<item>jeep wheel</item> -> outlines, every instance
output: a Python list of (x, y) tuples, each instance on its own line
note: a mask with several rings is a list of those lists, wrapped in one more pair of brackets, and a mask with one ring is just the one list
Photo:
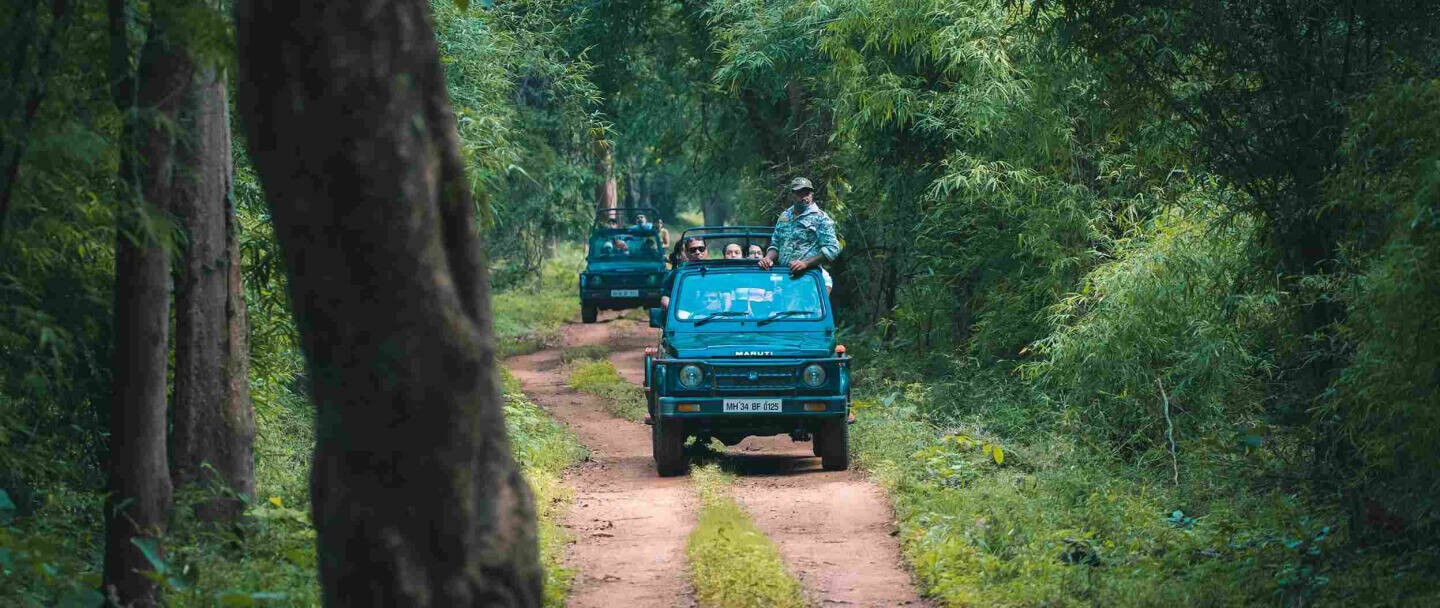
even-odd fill
[(585, 323), (595, 323), (597, 319), (598, 311), (597, 307), (593, 305), (582, 305), (582, 321)]
[(848, 434), (849, 426), (844, 417), (837, 417), (831, 420), (826, 421), (819, 436), (820, 440), (817, 446), (822, 462), (822, 469), (829, 471), (839, 471), (848, 469), (849, 463)]
[(657, 471), (660, 476), (665, 477), (678, 475), (684, 473), (686, 468), (686, 461), (684, 451), (685, 438), (682, 424), (678, 421), (661, 419), (657, 417), (652, 426), (652, 449)]
[(811, 433), (812, 437), (812, 449), (814, 456), (821, 457), (823, 451), (822, 446), (824, 445), (822, 431), (817, 430)]

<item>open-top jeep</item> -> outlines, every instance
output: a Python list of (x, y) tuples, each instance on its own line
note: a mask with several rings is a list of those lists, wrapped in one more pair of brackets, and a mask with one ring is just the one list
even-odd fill
[[(787, 268), (760, 269), (754, 259), (688, 261), (676, 268), (668, 309), (650, 308), (650, 325), (662, 329), (659, 346), (645, 351), (645, 390), (652, 421), (652, 450), (660, 475), (677, 475), (686, 469), (684, 445), (689, 436), (734, 445), (747, 436), (789, 435), (797, 441), (813, 438), (813, 448), (826, 470), (844, 470), (849, 464), (847, 417), (850, 403), (849, 359), (835, 342), (834, 319), (821, 274), (815, 268), (793, 278)], [(769, 233), (743, 233), (701, 234), (707, 243), (768, 238)]]
[(606, 208), (598, 211), (589, 238), (585, 270), (578, 277), (583, 322), (594, 323), (600, 309), (623, 309), (659, 305), (661, 285), (666, 272), (664, 254), (654, 222), (658, 218), (655, 210), (648, 208)]

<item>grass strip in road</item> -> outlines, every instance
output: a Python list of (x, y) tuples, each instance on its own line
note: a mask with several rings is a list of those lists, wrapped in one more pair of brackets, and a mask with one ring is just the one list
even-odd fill
[(635, 421), (643, 419), (646, 409), (643, 389), (622, 378), (612, 363), (604, 359), (579, 358), (569, 364), (570, 373), (568, 382), (570, 386), (582, 392), (601, 397), (608, 411), (615, 417)]
[(605, 360), (611, 352), (607, 344), (588, 344), (583, 345), (563, 348), (561, 354), (561, 359), (562, 363), (569, 365), (583, 359), (598, 360)]
[(699, 492), (701, 509), (696, 527), (688, 539), (686, 551), (698, 603), (708, 608), (764, 607), (797, 608), (805, 606), (800, 584), (788, 571), (775, 545), (724, 490), (732, 478), (713, 464), (693, 468), (692, 480)]
[(506, 424), (512, 448), (533, 491), (538, 526), (542, 565), (545, 570), (544, 607), (558, 608), (564, 606), (574, 572), (560, 565), (567, 538), (558, 523), (573, 498), (560, 481), (563, 470), (583, 460), (588, 452), (572, 432), (551, 418), (522, 392), (518, 380), (502, 367)]

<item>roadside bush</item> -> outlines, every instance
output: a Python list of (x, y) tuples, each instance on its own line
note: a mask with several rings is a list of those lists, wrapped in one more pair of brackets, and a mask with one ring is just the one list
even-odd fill
[(1254, 336), (1247, 332), (1264, 317), (1264, 299), (1238, 290), (1250, 268), (1246, 250), (1253, 236), (1249, 225), (1241, 220), (1223, 221), (1173, 209), (1154, 219), (1141, 236), (1123, 245), (1112, 261), (1097, 267), (1085, 277), (1080, 292), (1069, 295), (1053, 308), (1054, 333), (1034, 345), (1042, 359), (1024, 369), (1052, 399), (1062, 419), (1087, 435), (1105, 438), (1113, 450), (1131, 456), (1155, 448), (1213, 435), (1222, 427), (1256, 421), (1265, 362), (1255, 354)]
[(573, 246), (561, 247), (561, 254), (543, 264), (538, 275), (502, 291), (495, 291), (491, 299), (498, 358), (516, 355), (530, 353), (559, 342), (559, 325), (576, 317), (580, 311), (577, 277), (584, 263), (581, 251)]
[(1440, 267), (1440, 80), (1396, 84), (1381, 91), (1354, 112), (1360, 120), (1346, 137), (1343, 148), (1351, 162), (1334, 174), (1326, 186), (1335, 206), (1330, 212), (1356, 218), (1355, 238), (1346, 249), (1345, 262), (1350, 271), (1327, 279), (1323, 287), (1334, 291), (1347, 308), (1347, 320), (1340, 333), (1351, 348), (1342, 353), (1347, 365), (1318, 409), (1319, 418), (1339, 425), (1342, 437), (1327, 459), (1355, 496), (1352, 515), (1357, 527), (1376, 540), (1392, 541), (1404, 538), (1431, 547), (1440, 529), (1440, 405), (1440, 279), (1435, 270)]

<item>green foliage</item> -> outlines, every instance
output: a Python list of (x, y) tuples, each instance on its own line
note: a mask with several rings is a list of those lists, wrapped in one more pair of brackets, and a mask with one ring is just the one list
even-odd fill
[[(903, 551), (924, 591), (944, 605), (1058, 606), (1245, 605), (1275, 602), (1290, 606), (1314, 603), (1423, 604), (1437, 597), (1422, 571), (1427, 567), (1425, 559), (1376, 555), (1350, 550), (1336, 525), (1340, 512), (1318, 510), (1286, 490), (1237, 487), (1219, 475), (1191, 478), (1178, 488), (1148, 466), (1133, 467), (1083, 444), (1089, 434), (1035, 430), (994, 432), (994, 412), (1030, 406), (1010, 389), (954, 393), (951, 387), (871, 383), (861, 393), (851, 444), (861, 465), (886, 486), (899, 518)], [(941, 426), (926, 421), (922, 413), (937, 410), (936, 399), (970, 400), (974, 413)], [(975, 384), (1007, 382), (1004, 378), (991, 378)], [(1003, 462), (995, 457), (997, 445), (1003, 452)]]
[(1346, 345), (1345, 368), (1318, 410), (1322, 417), (1338, 421), (1344, 438), (1333, 449), (1355, 451), (1355, 461), (1340, 464), (1345, 482), (1375, 505), (1368, 511), (1393, 511), (1403, 523), (1367, 516), (1366, 524), (1382, 538), (1392, 539), (1404, 529), (1433, 531), (1439, 518), (1440, 475), (1440, 394), (1435, 388), (1440, 375), (1440, 279), (1433, 271), (1440, 262), (1440, 80), (1389, 84), (1354, 110), (1357, 125), (1347, 133), (1342, 149), (1350, 161), (1326, 181), (1327, 195), (1337, 211), (1357, 219), (1355, 237), (1344, 245), (1344, 271), (1322, 284), (1346, 305), (1348, 319), (1339, 331)]
[(578, 274), (584, 263), (582, 253), (572, 246), (565, 246), (557, 257), (545, 263), (538, 274), (508, 288), (497, 289), (491, 299), (498, 358), (533, 352), (558, 343), (560, 338), (559, 326), (577, 317), (580, 308), (578, 296)]
[(640, 421), (647, 412), (643, 389), (621, 377), (613, 364), (608, 360), (594, 360), (581, 358), (569, 364), (570, 370), (568, 384), (577, 390), (595, 395), (602, 399), (606, 408), (613, 416), (634, 421)]
[(1239, 295), (1236, 288), (1248, 275), (1248, 256), (1253, 234), (1244, 221), (1223, 223), (1214, 218), (1194, 218), (1174, 208), (1136, 229), (1137, 238), (1125, 239), (1116, 248), (1112, 259), (1088, 273), (1080, 290), (1055, 304), (1051, 321), (1057, 329), (1035, 347), (1040, 360), (1026, 368), (1063, 410), (1064, 420), (1088, 436), (1102, 437), (1122, 451), (1141, 452), (1167, 443), (1167, 428), (1178, 442), (1214, 436), (1224, 427), (1256, 422), (1264, 364), (1255, 354), (1259, 349), (1259, 326), (1273, 318), (1274, 294)]
[(687, 540), (686, 553), (697, 600), (701, 606), (719, 608), (742, 607), (788, 607), (799, 608), (806, 605), (802, 597), (800, 584), (788, 571), (775, 545), (725, 491), (724, 487), (732, 479), (714, 464), (692, 468), (691, 478), (700, 495), (700, 512), (696, 526)]
[(576, 24), (574, 18), (563, 14), (564, 5), (554, 0), (530, 0), (464, 8), (449, 0), (432, 0), (438, 41), (447, 79), (447, 89), (455, 109), (467, 170), (493, 254), (511, 274), (528, 275), (537, 272), (558, 238), (582, 239), (593, 217), (592, 188), (597, 179), (592, 170), (591, 143), (604, 135), (605, 125), (595, 111), (600, 95), (587, 77), (591, 69), (583, 53), (568, 53), (563, 46)]

